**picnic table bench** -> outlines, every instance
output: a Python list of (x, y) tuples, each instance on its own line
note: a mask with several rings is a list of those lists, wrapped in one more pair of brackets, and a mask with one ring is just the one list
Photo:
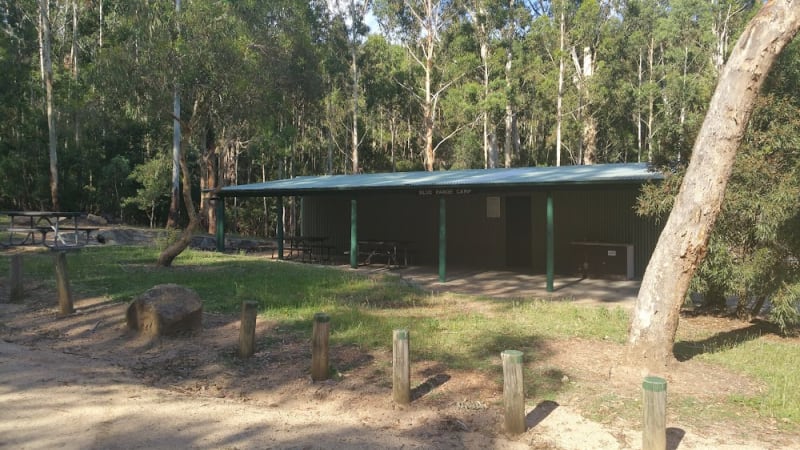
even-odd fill
[[(285, 244), (284, 249), (286, 259), (299, 258), (301, 262), (331, 262), (331, 254), (335, 247), (324, 243), (328, 238), (327, 236), (287, 236), (283, 238)], [(278, 248), (273, 246), (272, 251), (272, 257), (275, 258)]]
[[(99, 229), (95, 227), (78, 226), (78, 218), (83, 214), (79, 212), (29, 211), (6, 211), (1, 213), (11, 218), (6, 231), (10, 234), (7, 246), (28, 245), (40, 244), (51, 248), (74, 247), (88, 244), (92, 232)], [(85, 239), (81, 243), (80, 234), (85, 232)], [(72, 219), (71, 223), (61, 224), (61, 221)], [(47, 239), (51, 232), (53, 237), (51, 241)], [(21, 236), (15, 241), (16, 234)], [(41, 237), (37, 243), (37, 236)]]
[(410, 255), (409, 246), (409, 242), (398, 240), (358, 240), (359, 258), (363, 258), (363, 264), (368, 265), (372, 264), (374, 259), (381, 260), (385, 260), (387, 267), (402, 267), (408, 265), (409, 255)]

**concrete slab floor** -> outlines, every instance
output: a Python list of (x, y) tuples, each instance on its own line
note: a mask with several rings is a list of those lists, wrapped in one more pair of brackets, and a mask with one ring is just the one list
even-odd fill
[(556, 276), (554, 282), (554, 292), (546, 292), (546, 276), (542, 274), (529, 274), (511, 271), (466, 269), (452, 268), (447, 271), (446, 282), (440, 283), (437, 268), (416, 266), (388, 269), (377, 265), (361, 267), (357, 270), (385, 271), (399, 276), (427, 291), (434, 292), (448, 292), (497, 298), (538, 298), (572, 302), (578, 304), (617, 306), (627, 309), (633, 309), (641, 282), (637, 280), (582, 279), (578, 277)]

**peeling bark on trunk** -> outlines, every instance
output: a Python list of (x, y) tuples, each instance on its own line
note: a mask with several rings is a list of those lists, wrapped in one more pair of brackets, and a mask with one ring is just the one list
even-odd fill
[[(434, 117), (435, 109), (432, 92), (432, 80), (433, 62), (431, 58), (427, 58), (425, 64), (425, 93), (423, 109), (424, 145), (424, 162), (426, 171), (434, 171), (435, 154), (433, 144), (434, 128), (435, 124)], [(432, 44), (428, 44), (428, 49), (432, 48)], [(428, 41), (432, 41), (431, 37)]]
[(673, 208), (645, 273), (632, 317), (628, 340), (628, 362), (646, 368), (655, 373), (663, 372), (667, 364), (673, 359), (672, 348), (679, 318), (679, 312), (685, 298), (691, 278), (707, 251), (708, 239), (720, 209), (735, 157), (760, 88), (772, 65), (782, 50), (794, 37), (800, 27), (800, 0), (776, 0), (766, 4), (750, 22), (737, 43), (723, 71), (702, 127), (695, 142), (689, 166)]

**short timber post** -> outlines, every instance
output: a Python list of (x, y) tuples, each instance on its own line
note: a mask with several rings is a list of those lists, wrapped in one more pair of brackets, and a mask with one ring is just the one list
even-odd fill
[(393, 331), (393, 398), (396, 403), (405, 405), (410, 403), (411, 399), (410, 390), (409, 332), (405, 329), (398, 329)]
[(219, 252), (225, 252), (225, 205), (224, 198), (218, 196), (212, 198), (216, 212), (216, 250)]
[(526, 430), (525, 413), (524, 385), (523, 380), (522, 361), (523, 353), (516, 350), (506, 350), (501, 353), (504, 379), (503, 384), (503, 391), (505, 410), (505, 428), (507, 433), (514, 434), (521, 434)]
[(311, 375), (313, 381), (320, 381), (328, 379), (329, 371), (329, 347), (330, 317), (326, 314), (317, 312), (314, 316), (314, 320), (312, 336), (312, 362)]
[(23, 284), (23, 260), (21, 254), (11, 254), (10, 269), (10, 281), (9, 298), (10, 302), (17, 302), (22, 300), (24, 295)]
[(643, 442), (642, 446), (643, 450), (666, 450), (666, 397), (667, 383), (665, 379), (654, 376), (647, 376), (643, 382), (643, 407), (644, 411), (643, 426)]
[(443, 283), (446, 281), (446, 261), (447, 247), (446, 243), (447, 239), (446, 226), (446, 199), (442, 196), (439, 200), (439, 281)]
[(546, 292), (554, 292), (554, 219), (553, 196), (552, 192), (547, 192), (546, 207)]
[(242, 358), (247, 358), (251, 356), (255, 353), (255, 338), (256, 320), (258, 303), (254, 301), (244, 301), (242, 303), (239, 340), (239, 356)]
[(59, 316), (65, 316), (74, 313), (72, 294), (68, 277), (66, 259), (66, 252), (60, 251), (56, 253), (55, 261), (56, 282), (57, 286), (59, 309)]
[(350, 246), (350, 266), (354, 269), (358, 267), (358, 249), (357, 220), (358, 216), (357, 211), (357, 201), (355, 198), (351, 200), (351, 214), (350, 223), (351, 227)]

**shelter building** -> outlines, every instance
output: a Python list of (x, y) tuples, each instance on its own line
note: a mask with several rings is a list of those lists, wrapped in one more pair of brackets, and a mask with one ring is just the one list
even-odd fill
[[(641, 278), (659, 237), (661, 226), (650, 219), (639, 217), (633, 209), (642, 184), (663, 180), (663, 175), (640, 163), (582, 166), (541, 167), (312, 176), (225, 187), (219, 192), (217, 242), (224, 245), (224, 198), (237, 196), (276, 197), (278, 207), (282, 212), (284, 196), (301, 197), (301, 234), (312, 236), (325, 236), (333, 255), (347, 255), (353, 268), (366, 253), (362, 247), (375, 242), (399, 246), (405, 264), (409, 259), (416, 265), (438, 265), (440, 282), (446, 281), (447, 266), (524, 271), (547, 274), (547, 289), (552, 291), (554, 273), (627, 278)], [(277, 238), (279, 254), (283, 254), (284, 236), (280, 224)]]

